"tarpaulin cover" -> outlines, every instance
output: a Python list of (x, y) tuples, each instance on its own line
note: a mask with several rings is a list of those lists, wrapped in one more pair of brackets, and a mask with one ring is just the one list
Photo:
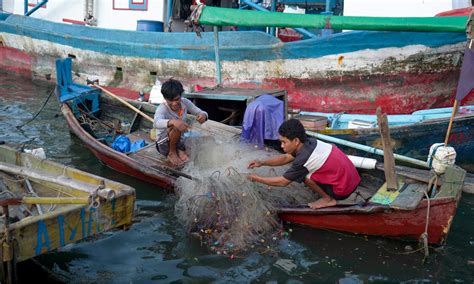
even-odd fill
[(265, 140), (278, 140), (279, 136), (278, 129), (283, 122), (284, 118), (284, 109), (283, 102), (269, 94), (266, 94), (259, 97), (248, 105), (245, 112), (242, 127), (242, 132), (241, 137), (243, 141), (259, 145), (263, 145)]
[(256, 26), (267, 27), (279, 27), (302, 28), (360, 30), (387, 31), (412, 31), (435, 32), (465, 32), (468, 16), (428, 17), (372, 17), (350, 16), (335, 16), (308, 14), (295, 14), (233, 9), (204, 6), (197, 22), (202, 25), (227, 26), (245, 26), (252, 27)]
[(460, 77), (458, 84), (456, 95), (456, 100), (461, 101), (464, 97), (468, 95), (474, 87), (474, 51), (466, 47), (464, 54), (463, 62)]

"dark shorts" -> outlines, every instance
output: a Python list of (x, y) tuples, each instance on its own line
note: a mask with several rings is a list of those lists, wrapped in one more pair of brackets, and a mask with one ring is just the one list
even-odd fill
[[(160, 153), (165, 156), (167, 156), (169, 152), (169, 145), (168, 132), (166, 131), (160, 134), (159, 133), (156, 143), (156, 147), (159, 153)], [(176, 149), (179, 150), (185, 151), (185, 146), (182, 138), (179, 139)]]
[(332, 186), (327, 184), (323, 184), (317, 183), (328, 195), (332, 197), (336, 200), (343, 200), (349, 197), (355, 190), (355, 188), (349, 195), (345, 196), (341, 196), (334, 193), (333, 190)]

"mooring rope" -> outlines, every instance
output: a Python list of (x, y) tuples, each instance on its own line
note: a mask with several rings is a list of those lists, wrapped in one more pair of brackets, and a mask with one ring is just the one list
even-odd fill
[(52, 89), (49, 94), (47, 98), (42, 105), (39, 110), (31, 119), (19, 126), (16, 126), (17, 129), (20, 129), (28, 124), (37, 118), (37, 117), (43, 110), (47, 104), (49, 100), (54, 92), (54, 89)]

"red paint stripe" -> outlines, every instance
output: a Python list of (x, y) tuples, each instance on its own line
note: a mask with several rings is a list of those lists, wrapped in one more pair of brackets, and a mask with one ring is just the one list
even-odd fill
[(80, 25), (84, 25), (87, 24), (83, 21), (76, 20), (64, 18), (61, 20), (64, 22)]
[(15, 74), (29, 78), (33, 77), (32, 76), (32, 70), (31, 57), (26, 53), (13, 48), (8, 47), (4, 46), (0, 46), (0, 68), (4, 71), (11, 72)]

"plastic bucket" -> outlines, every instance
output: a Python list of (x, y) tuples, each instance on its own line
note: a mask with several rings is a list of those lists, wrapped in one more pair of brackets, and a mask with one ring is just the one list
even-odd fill
[(159, 32), (163, 32), (164, 30), (164, 26), (163, 22), (159, 21), (145, 20), (138, 20), (137, 22), (137, 26), (136, 30), (139, 31), (144, 31)]

